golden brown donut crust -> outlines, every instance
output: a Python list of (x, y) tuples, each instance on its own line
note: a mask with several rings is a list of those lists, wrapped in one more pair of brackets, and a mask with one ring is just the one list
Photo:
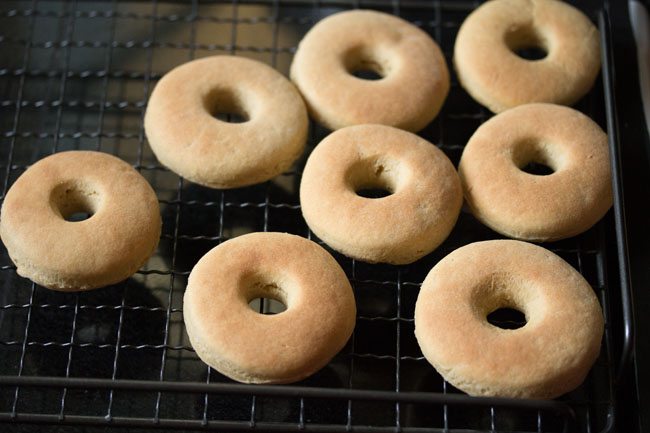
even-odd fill
[[(446, 239), (456, 222), (462, 203), (462, 191), (457, 173), (446, 155), (434, 145), (414, 134), (384, 125), (356, 125), (337, 130), (322, 141), (311, 154), (304, 169), (300, 187), (300, 198), (302, 213), (311, 230), (331, 247), (351, 257), (368, 262), (380, 262), (398, 264), (410, 263), (429, 253)], [(358, 196), (357, 189), (382, 186), (393, 194), (376, 199)]]
[[(535, 245), (513, 240), (493, 240), (467, 245), (449, 254), (432, 269), (423, 282), (415, 307), (415, 334), (424, 356), (448, 382), (471, 395), (531, 398), (555, 398), (579, 386), (598, 356), (604, 325), (602, 312), (593, 290), (580, 274), (562, 259), (551, 252)], [(499, 308), (516, 308), (525, 314), (527, 323), (521, 328), (510, 330), (490, 325), (486, 315)]]
[[(527, 240), (544, 241), (563, 239), (584, 232), (601, 219), (612, 205), (611, 177), (607, 137), (597, 124), (583, 114), (570, 108), (551, 104), (528, 104), (505, 111), (481, 125), (470, 139), (462, 154), (459, 166), (459, 172), (466, 200), (474, 215), (482, 222), (496, 231), (510, 237)], [(554, 173), (543, 176), (530, 174), (520, 170), (530, 162), (542, 163), (554, 169)]]
[[(460, 83), (474, 99), (496, 113), (521, 104), (543, 102), (571, 105), (588, 92), (597, 77), (600, 67), (600, 51), (598, 30), (582, 12), (567, 3), (554, 0), (492, 0), (479, 7), (463, 22), (457, 36), (454, 48), (454, 63)], [(518, 56), (513, 50), (531, 45), (543, 47), (548, 53), (545, 58), (532, 61)]]
[[(192, 61), (174, 68), (159, 81), (151, 95), (144, 121), (145, 130), (153, 151), (161, 163), (187, 179), (205, 186), (216, 188), (233, 188), (263, 182), (287, 170), (304, 150), (308, 126), (307, 112), (301, 97), (291, 82), (273, 68), (254, 60), (231, 56), (213, 56)], [(242, 123), (226, 122), (211, 116), (215, 110), (245, 114), (248, 120)]]
[[(187, 332), (193, 347), (202, 360), (223, 374), (237, 381), (249, 383), (285, 383), (297, 381), (311, 375), (324, 366), (345, 345), (355, 325), (356, 308), (352, 289), (343, 271), (333, 257), (317, 244), (301, 237), (284, 233), (251, 233), (225, 242), (204, 255), (192, 270), (184, 297), (183, 312)], [(284, 312), (273, 315), (263, 315), (253, 311), (248, 305), (251, 300), (260, 297), (275, 298), (288, 306)]]
[[(449, 74), (444, 57), (439, 47), (426, 33), (400, 18), (379, 12), (366, 10), (356, 10), (333, 14), (317, 23), (305, 36), (300, 43), (291, 66), (291, 78), (300, 90), (307, 104), (311, 117), (332, 130), (351, 125), (370, 123), (384, 124), (411, 131), (417, 131), (425, 127), (438, 113), (447, 95), (449, 88)], [(384, 77), (379, 80), (367, 80), (355, 77), (348, 70), (358, 68), (379, 70)]]
[[(48, 156), (28, 168), (11, 187), (3, 203), (0, 218), (0, 235), (17, 270), (18, 274), (51, 289), (65, 291), (83, 290), (105, 286), (122, 281), (137, 271), (150, 256), (158, 244), (161, 228), (160, 210), (156, 195), (145, 179), (127, 163), (108, 154), (89, 151), (67, 151)], [(65, 221), (65, 217), (75, 212), (92, 210), (92, 217), (78, 222)]]

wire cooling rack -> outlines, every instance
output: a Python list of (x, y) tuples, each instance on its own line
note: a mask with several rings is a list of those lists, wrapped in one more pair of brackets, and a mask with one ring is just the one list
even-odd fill
[[(478, 3), (451, 1), (245, 1), (203, 2), (31, 1), (7, 1), (0, 5), (0, 178), (2, 195), (29, 165), (54, 152), (72, 149), (92, 149), (114, 154), (133, 165), (154, 187), (161, 205), (163, 228), (159, 248), (141, 271), (121, 284), (81, 294), (54, 293), (18, 276), (3, 246), (0, 252), (0, 415), (4, 430), (25, 429), (27, 424), (66, 424), (181, 429), (356, 431), (517, 431), (536, 432), (612, 430), (615, 417), (615, 387), (630, 345), (626, 297), (619, 294), (626, 277), (622, 217), (616, 211), (588, 232), (572, 239), (545, 245), (577, 268), (597, 292), (606, 316), (606, 331), (601, 355), (583, 386), (558, 400), (549, 402), (470, 398), (446, 383), (424, 359), (414, 337), (413, 311), (420, 283), (433, 265), (451, 251), (470, 242), (500, 237), (463, 211), (449, 239), (433, 253), (410, 266), (367, 265), (332, 252), (352, 282), (359, 308), (355, 332), (345, 348), (321, 372), (293, 386), (250, 386), (236, 384), (203, 364), (190, 347), (182, 320), (182, 296), (190, 270), (199, 257), (224, 240), (253, 231), (284, 231), (314, 239), (301, 215), (298, 194), (301, 173), (307, 154), (329, 132), (312, 123), (306, 155), (288, 172), (261, 185), (226, 191), (207, 189), (178, 177), (157, 163), (143, 132), (142, 121), (149, 94), (162, 74), (187, 60), (215, 54), (235, 54), (268, 63), (286, 75), (298, 42), (314, 23), (331, 13), (361, 6), (399, 15), (429, 33), (442, 47), (450, 66), (454, 39), (461, 22)], [(461, 90), (452, 72), (452, 89), (440, 115), (420, 135), (439, 146), (456, 165), (465, 144), (476, 128), (491, 115)], [(604, 88), (600, 83), (577, 105), (603, 126), (616, 126), (608, 108), (608, 73)], [(598, 12), (592, 1), (576, 3), (596, 20)], [(273, 344), (261, 336), (261, 344)]]

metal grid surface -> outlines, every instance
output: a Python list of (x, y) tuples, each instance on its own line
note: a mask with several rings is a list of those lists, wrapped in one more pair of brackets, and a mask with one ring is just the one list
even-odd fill
[[(161, 205), (164, 226), (158, 251), (135, 276), (120, 284), (88, 293), (69, 294), (52, 292), (18, 276), (3, 246), (0, 252), (0, 375), (37, 380), (17, 386), (0, 385), (0, 420), (7, 422), (56, 423), (168, 428), (272, 429), (276, 430), (439, 431), (601, 431), (611, 427), (615, 365), (620, 347), (613, 335), (611, 318), (620, 315), (610, 303), (617, 290), (615, 248), (606, 249), (613, 238), (612, 215), (582, 236), (546, 245), (580, 271), (594, 288), (604, 308), (607, 324), (602, 353), (584, 385), (556, 402), (544, 403), (469, 398), (444, 381), (423, 358), (413, 334), (413, 313), (420, 282), (435, 263), (451, 251), (470, 242), (500, 237), (463, 211), (449, 239), (434, 252), (410, 266), (367, 265), (331, 251), (352, 281), (358, 306), (357, 326), (347, 346), (320, 372), (293, 387), (256, 387), (236, 385), (201, 362), (189, 345), (182, 321), (182, 296), (191, 267), (203, 254), (224, 240), (253, 231), (286, 231), (315, 240), (301, 216), (297, 191), (306, 155), (329, 132), (312, 123), (307, 152), (291, 171), (261, 185), (225, 191), (204, 188), (183, 179), (161, 166), (152, 153), (141, 126), (148, 97), (157, 80), (174, 66), (192, 59), (215, 54), (234, 54), (266, 62), (286, 75), (298, 42), (314, 22), (336, 11), (364, 6), (399, 15), (425, 30), (441, 45), (450, 66), (452, 45), (460, 23), (477, 3), (393, 0), (389, 2), (331, 1), (189, 2), (45, 1), (8, 1), (0, 5), (0, 174), (2, 195), (29, 165), (54, 152), (72, 149), (91, 149), (111, 153), (132, 164), (154, 187)], [(440, 115), (420, 135), (439, 146), (456, 165), (470, 134), (491, 115), (459, 88), (452, 71), (452, 89)], [(605, 126), (601, 82), (577, 107)], [(595, 19), (596, 11), (589, 2), (576, 2)]]

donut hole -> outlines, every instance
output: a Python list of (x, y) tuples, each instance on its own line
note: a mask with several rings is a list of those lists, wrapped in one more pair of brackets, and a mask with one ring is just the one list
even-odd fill
[(491, 325), (500, 329), (513, 330), (521, 328), (526, 325), (529, 318), (526, 312), (535, 310), (530, 308), (531, 300), (527, 293), (527, 282), (516, 278), (511, 275), (497, 272), (488, 276), (478, 285), (473, 289), (471, 300), (474, 312), (479, 320), (484, 320)]
[(360, 197), (372, 199), (380, 199), (392, 195), (396, 190), (396, 177), (395, 168), (385, 162), (377, 158), (372, 158), (356, 162), (350, 167), (347, 174), (348, 183), (353, 191)]
[(506, 307), (502, 307), (496, 309), (488, 314), (486, 318), (489, 324), (499, 328), (512, 330), (521, 328), (526, 325), (527, 322), (525, 314), (521, 311), (515, 308)]
[(245, 279), (244, 283), (246, 288), (245, 292), (247, 305), (254, 311), (261, 314), (270, 315), (282, 313), (287, 310), (287, 295), (284, 289), (277, 282), (269, 280), (268, 276), (254, 274)]
[(358, 79), (374, 81), (383, 79), (388, 73), (388, 69), (387, 62), (374, 50), (367, 47), (354, 47), (346, 52), (344, 56), (344, 64), (347, 71)]
[(250, 117), (243, 103), (242, 98), (230, 89), (217, 88), (210, 91), (204, 99), (204, 106), (211, 116), (223, 122), (232, 123), (243, 123), (249, 121)]
[(523, 171), (529, 174), (540, 176), (552, 175), (555, 171), (549, 166), (543, 163), (535, 162), (531, 161), (523, 167), (519, 168)]
[(369, 188), (363, 188), (355, 191), (357, 195), (366, 198), (376, 199), (386, 197), (392, 194), (392, 192), (384, 188), (375, 188), (371, 187)]
[(514, 28), (505, 34), (505, 42), (509, 49), (516, 55), (524, 60), (533, 61), (537, 61), (542, 60), (548, 56), (548, 45), (545, 38), (532, 26)]
[(91, 217), (92, 215), (93, 214), (88, 212), (82, 211), (78, 212), (75, 212), (72, 214), (64, 218), (66, 221), (73, 222), (78, 222), (83, 221)]
[(282, 301), (277, 299), (266, 297), (260, 297), (251, 300), (248, 304), (252, 310), (261, 314), (270, 315), (281, 313), (286, 311), (287, 307)]
[(374, 80), (379, 80), (383, 78), (383, 76), (379, 74), (379, 73), (372, 69), (360, 69), (352, 72), (353, 73), (351, 74), (360, 79), (373, 81)]
[(99, 204), (99, 195), (95, 188), (90, 185), (83, 182), (77, 182), (73, 181), (59, 185), (52, 190), (50, 197), (51, 207), (65, 220), (71, 222), (78, 222), (90, 219), (97, 211)]
[(545, 58), (549, 54), (543, 47), (539, 46), (527, 46), (525, 47), (519, 48), (514, 51), (518, 56), (526, 60), (532, 61), (541, 60)]
[(542, 145), (539, 141), (532, 139), (521, 141), (515, 148), (513, 155), (513, 161), (520, 170), (528, 174), (536, 176), (549, 176), (557, 171), (561, 161), (561, 155), (557, 155), (549, 146)]

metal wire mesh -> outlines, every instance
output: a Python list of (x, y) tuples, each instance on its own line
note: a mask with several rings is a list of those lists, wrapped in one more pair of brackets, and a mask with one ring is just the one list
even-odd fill
[[(414, 338), (413, 312), (420, 282), (435, 263), (451, 251), (470, 242), (499, 237), (464, 211), (448, 240), (436, 251), (410, 266), (367, 265), (331, 251), (352, 281), (358, 306), (357, 326), (349, 343), (322, 371), (297, 385), (306, 391), (293, 395), (261, 387), (199, 389), (199, 385), (231, 382), (201, 362), (191, 348), (182, 322), (182, 296), (191, 267), (203, 254), (224, 240), (252, 231), (285, 231), (316, 240), (301, 217), (297, 191), (306, 155), (288, 172), (264, 184), (230, 191), (213, 190), (194, 185), (162, 167), (153, 155), (143, 131), (142, 120), (149, 95), (157, 80), (174, 66), (192, 59), (215, 54), (233, 54), (260, 60), (286, 74), (299, 39), (316, 21), (333, 12), (358, 7), (370, 7), (399, 15), (425, 30), (441, 45), (450, 65), (454, 37), (463, 18), (477, 5), (473, 2), (412, 1), (265, 1), (193, 2), (41, 1), (10, 1), (0, 5), (0, 166), (2, 194), (29, 165), (51, 153), (71, 149), (91, 149), (111, 153), (132, 164), (152, 184), (158, 196), (163, 216), (162, 238), (155, 254), (135, 276), (118, 285), (86, 293), (70, 294), (50, 292), (18, 276), (4, 248), (0, 252), (0, 374), (7, 376), (58, 378), (40, 386), (0, 386), (0, 420), (151, 427), (297, 430), (430, 431), (498, 430), (544, 432), (576, 427), (580, 431), (604, 430), (613, 409), (613, 341), (608, 300), (615, 285), (608, 276), (612, 260), (606, 255), (612, 227), (610, 216), (584, 235), (547, 246), (577, 268), (596, 290), (608, 318), (603, 353), (584, 385), (563, 398), (557, 407), (496, 404), (490, 406), (465, 396), (443, 380), (424, 359)], [(439, 117), (420, 134), (440, 147), (456, 165), (470, 134), (491, 115), (473, 101), (452, 78), (452, 89)], [(602, 90), (598, 85), (577, 107), (603, 125)], [(405, 395), (412, 392), (442, 393), (442, 400), (398, 402), (382, 393)], [(137, 388), (131, 380), (197, 384), (196, 388)], [(327, 391), (348, 389), (375, 391), (375, 400), (329, 395)], [(312, 123), (308, 149), (312, 148), (329, 132)], [(87, 388), (73, 381), (88, 378)], [(559, 408), (575, 410), (576, 419)], [(261, 301), (260, 312), (269, 308)]]

